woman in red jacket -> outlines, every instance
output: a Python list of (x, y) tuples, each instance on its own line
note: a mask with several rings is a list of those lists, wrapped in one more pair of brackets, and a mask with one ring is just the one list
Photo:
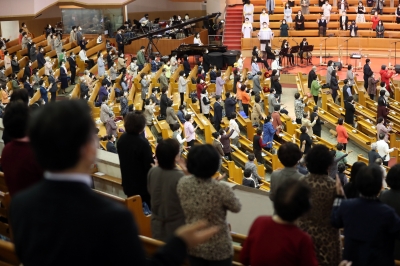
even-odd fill
[(393, 93), (390, 88), (390, 79), (393, 75), (394, 74), (393, 71), (388, 71), (386, 65), (382, 65), (381, 68), (380, 72), (379, 72), (381, 76), (381, 81), (386, 83), (386, 88), (389, 92), (391, 94)]
[(346, 146), (348, 142), (348, 137), (349, 139), (346, 129), (343, 124), (344, 122), (343, 118), (339, 118), (338, 120), (338, 124), (336, 128), (337, 136), (337, 141), (338, 143), (342, 143), (344, 148), (342, 149), (346, 150)]
[(380, 21), (380, 18), (378, 17), (378, 13), (379, 12), (375, 11), (374, 16), (371, 16), (372, 28), (375, 32), (376, 26), (377, 26), (379, 21)]

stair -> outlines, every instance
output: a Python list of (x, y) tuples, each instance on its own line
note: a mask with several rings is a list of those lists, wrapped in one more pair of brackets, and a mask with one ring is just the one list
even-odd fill
[(229, 50), (241, 50), (241, 38), (242, 34), (241, 31), (243, 20), (243, 5), (237, 5), (232, 7), (228, 7), (226, 11), (225, 23), (224, 34), (224, 42), (223, 44), (227, 46)]

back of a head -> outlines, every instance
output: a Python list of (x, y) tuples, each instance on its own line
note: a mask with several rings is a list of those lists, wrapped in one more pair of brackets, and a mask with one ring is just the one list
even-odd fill
[(212, 145), (208, 144), (203, 145), (196, 145), (191, 148), (188, 154), (187, 159), (187, 168), (188, 172), (199, 178), (204, 179), (208, 179), (212, 176), (218, 171), (220, 159), (220, 156)]
[(311, 209), (311, 204), (309, 199), (311, 192), (310, 188), (303, 182), (291, 178), (284, 181), (277, 189), (275, 199), (273, 203), (276, 214), (283, 220), (287, 222), (293, 222), (303, 215), (305, 213)]
[(350, 180), (348, 181), (353, 182), (355, 182), (356, 178), (357, 175), (359, 171), (362, 167), (367, 166), (364, 162), (355, 162), (352, 166), (350, 174)]
[(125, 129), (128, 134), (138, 134), (142, 133), (145, 128), (146, 124), (146, 120), (143, 114), (133, 112), (129, 112), (125, 117), (124, 119), (124, 123)]
[[(29, 135), (32, 147), (38, 161), (44, 170), (58, 172), (67, 170), (76, 166), (82, 156), (82, 149), (92, 141), (95, 148), (95, 126), (91, 115), (91, 111), (86, 102), (82, 100), (70, 100), (47, 104), (36, 112), (32, 117), (29, 129)], [(95, 159), (95, 152), (93, 155), (93, 163)]]
[(10, 98), (10, 102), (18, 101), (22, 101), (23, 102), (27, 105), (29, 102), (29, 95), (27, 90), (23, 89), (19, 90), (13, 90), (13, 92)]
[(175, 159), (178, 154), (179, 154), (180, 148), (179, 142), (175, 139), (166, 139), (159, 142), (156, 148), (156, 154), (157, 160), (159, 167), (165, 170), (170, 170), (175, 168)]
[(244, 177), (249, 178), (251, 176), (252, 172), (252, 170), (250, 169), (245, 169), (243, 173), (244, 175)]
[(326, 175), (328, 170), (328, 169), (333, 162), (333, 157), (329, 150), (325, 145), (317, 144), (312, 147), (309, 151), (306, 156), (306, 164), (308, 169), (310, 173), (315, 174), (322, 175)]
[(365, 166), (360, 169), (357, 175), (355, 184), (357, 189), (360, 193), (362, 195), (366, 197), (374, 197), (378, 195), (381, 190), (382, 186), (383, 178), (383, 172), (380, 166), (376, 165), (377, 164), (373, 164), (369, 166)]
[(400, 188), (400, 164), (396, 164), (395, 166), (391, 167), (386, 177), (386, 180), (388, 185), (391, 189), (392, 190), (399, 190)]
[(11, 139), (17, 139), (25, 137), (27, 135), (27, 131), (29, 119), (29, 109), (27, 105), (21, 101), (10, 102), (6, 107), (3, 117), (3, 123), (4, 127), (7, 131), (8, 134)]
[(288, 142), (281, 145), (278, 150), (278, 157), (282, 164), (286, 167), (294, 167), (302, 157), (302, 153), (297, 145), (291, 142)]

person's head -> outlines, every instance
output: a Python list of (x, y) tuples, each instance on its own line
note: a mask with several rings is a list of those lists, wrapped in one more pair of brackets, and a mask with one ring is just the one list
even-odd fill
[(377, 143), (375, 142), (371, 144), (371, 150), (376, 151), (377, 149)]
[(307, 133), (307, 131), (308, 131), (306, 126), (301, 126), (300, 128), (300, 132), (303, 133)]
[(229, 117), (230, 120), (235, 120), (237, 116), (236, 113), (232, 112)]
[(271, 88), (270, 91), (270, 93), (275, 94), (275, 92), (276, 92), (274, 88)]
[(315, 174), (322, 175), (326, 175), (328, 170), (328, 169), (333, 162), (333, 157), (329, 150), (326, 146), (319, 144), (315, 144), (309, 151), (306, 156), (307, 167), (310, 173)]
[(129, 112), (125, 117), (124, 119), (124, 123), (125, 129), (128, 134), (134, 134), (136, 135), (141, 133), (144, 131), (146, 124), (146, 120), (143, 114), (133, 112)]
[(26, 103), (19, 101), (13, 101), (6, 106), (5, 111), (3, 117), (3, 125), (7, 130), (8, 136), (12, 139), (17, 139), (24, 138), (27, 134), (29, 118), (29, 109)]
[(250, 169), (245, 169), (243, 173), (244, 177), (246, 178), (250, 178), (252, 175), (252, 170)]
[(309, 114), (307, 113), (303, 113), (303, 118), (308, 118), (309, 116)]
[(370, 64), (370, 59), (366, 59), (365, 63), (366, 61), (366, 64)]
[(210, 179), (218, 170), (219, 166), (220, 156), (212, 145), (206, 144), (204, 145), (196, 145), (191, 148), (188, 154), (187, 159), (187, 168), (188, 172), (192, 174), (198, 178), (205, 179)]
[[(385, 96), (386, 92), (385, 90), (381, 90), (379, 94), (381, 95), (379, 96), (383, 96), (381, 97)], [(383, 86), (380, 87), (383, 87), (385, 86), (385, 84), (384, 82)]]
[(363, 5), (361, 1), (357, 4), (361, 7)]
[(266, 9), (264, 7), (262, 10), (263, 15), (264, 14), (266, 13)]
[(262, 28), (267, 28), (268, 26), (269, 25), (265, 22), (263, 22), (262, 26), (264, 27)]
[(332, 60), (329, 60), (327, 64), (329, 66), (331, 66), (333, 62)]
[(217, 71), (216, 74), (217, 77), (221, 77), (221, 71)]
[(282, 21), (282, 24), (286, 24), (286, 20), (284, 18)]
[[(34, 112), (29, 128), (29, 132), (30, 142), (38, 162), (45, 171), (56, 172), (72, 171), (80, 173), (87, 173), (96, 159), (97, 143), (98, 140), (95, 133), (95, 125), (91, 116), (90, 109), (85, 101), (71, 100), (48, 104)], [(64, 141), (59, 141), (59, 137)]]
[(270, 115), (266, 116), (266, 118), (264, 119), (264, 123), (273, 122), (271, 121), (272, 119), (271, 115)]
[(272, 71), (271, 76), (275, 76), (277, 74), (277, 70), (275, 69), (273, 70)]
[(346, 12), (344, 11), (342, 11), (342, 16), (346, 16)]
[(341, 125), (343, 125), (344, 121), (343, 118), (339, 118), (338, 120), (338, 124)]
[(344, 149), (344, 145), (342, 143), (338, 143), (336, 146), (336, 148), (338, 151), (342, 151)]
[(164, 87), (161, 89), (161, 93), (164, 94), (167, 92), (167, 88)]
[(280, 106), (274, 106), (274, 110), (275, 112), (279, 112), (280, 108)]
[(377, 158), (375, 161), (375, 164), (379, 165), (379, 166), (383, 165), (383, 160), (381, 158)]
[(179, 72), (179, 76), (184, 76), (185, 72), (183, 70)]
[(170, 99), (167, 103), (167, 107), (172, 107), (173, 103), (172, 99), (171, 101)]
[(302, 15), (302, 11), (300, 9), (298, 12), (298, 16), (301, 16)]
[(143, 53), (145, 51), (145, 47), (143, 46), (141, 46), (140, 49)]
[(381, 191), (383, 179), (383, 172), (381, 168), (377, 164), (373, 164), (369, 166), (365, 166), (360, 169), (357, 175), (355, 183), (357, 189), (362, 196), (367, 197), (376, 197), (379, 193)]
[[(376, 10), (374, 13), (375, 18), (376, 17), (378, 16), (378, 12)], [(381, 22), (380, 20), (378, 23)]]
[(261, 129), (257, 129), (256, 134), (259, 136), (261, 136), (263, 131)]
[(186, 114), (185, 116), (185, 120), (189, 122), (193, 121), (192, 118), (193, 117), (189, 114)]
[(384, 133), (380, 133), (379, 136), (379, 140), (383, 140), (385, 138), (385, 134)]
[(284, 181), (277, 189), (274, 202), (273, 203), (276, 215), (277, 215), (283, 220), (291, 223), (295, 221), (300, 217), (311, 209), (311, 204), (310, 200), (311, 190), (307, 184), (298, 180), (290, 178)]
[(383, 117), (379, 117), (377, 120), (377, 123), (380, 124), (382, 123), (383, 125), (384, 121), (384, 118)]
[(221, 102), (221, 96), (220, 95), (216, 95), (215, 98), (215, 99), (217, 102)]
[(339, 173), (343, 173), (344, 172), (346, 168), (345, 164), (341, 163), (339, 163), (337, 167), (338, 167), (338, 171)]
[(291, 142), (287, 142), (279, 146), (277, 155), (282, 164), (286, 167), (294, 167), (298, 162), (302, 156), (302, 153), (297, 145)]
[(353, 96), (349, 96), (347, 99), (347, 103), (348, 102), (352, 103), (354, 100)]
[(400, 164), (396, 164), (395, 166), (391, 167), (386, 177), (386, 181), (389, 187), (393, 190), (399, 190), (400, 188)]
[(261, 101), (261, 97), (258, 95), (256, 95), (255, 98), (255, 102), (258, 103)]
[(175, 162), (177, 158), (178, 155), (179, 157), (180, 147), (179, 142), (175, 139), (164, 139), (158, 143), (155, 154), (157, 159), (158, 165), (161, 168), (165, 170), (171, 170), (175, 168)]
[(336, 70), (332, 70), (331, 75), (332, 77), (336, 78), (336, 72), (337, 74)]
[(350, 180), (348, 181), (353, 182), (355, 182), (357, 175), (359, 171), (362, 167), (366, 166), (367, 165), (363, 162), (355, 162), (352, 166), (350, 174)]
[(213, 132), (212, 134), (213, 138), (219, 140), (220, 138), (220, 133), (218, 132)]
[(313, 112), (318, 112), (318, 106), (314, 106), (313, 108)]
[(240, 89), (242, 90), (240, 91), (245, 91), (247, 87), (244, 83), (243, 85), (241, 85)]

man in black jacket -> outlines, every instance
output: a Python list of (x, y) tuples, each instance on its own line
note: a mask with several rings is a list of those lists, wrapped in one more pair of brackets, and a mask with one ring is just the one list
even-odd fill
[(363, 75), (364, 83), (364, 87), (366, 91), (368, 88), (368, 81), (369, 77), (371, 77), (373, 73), (370, 67), (370, 59), (366, 59), (366, 63), (363, 68), (363, 72), (364, 76)]
[(48, 82), (51, 87), (49, 91), (50, 91), (51, 95), (51, 102), (55, 102), (56, 100), (56, 93), (58, 89), (57, 85), (57, 81), (53, 74), (52, 70), (49, 70)]
[(235, 110), (237, 101), (235, 97), (231, 97), (231, 96), (230, 92), (226, 92), (225, 95), (226, 96), (225, 103), (225, 116), (229, 118), (232, 113), (235, 113)]
[(43, 47), (40, 47), (39, 49), (39, 53), (37, 55), (38, 69), (40, 69), (44, 66), (46, 62), (44, 56), (44, 51)]
[(76, 65), (76, 60), (74, 52), (71, 52), (70, 56), (68, 57), (69, 67), (70, 65), (71, 79), (71, 85), (75, 85), (76, 69), (77, 63)]
[(353, 126), (354, 122), (355, 107), (354, 106), (355, 103), (353, 97), (351, 96), (349, 96), (345, 102), (345, 123), (349, 124), (349, 125)]
[(210, 61), (208, 53), (208, 49), (204, 49), (203, 58), (203, 63), (202, 63), (204, 70), (205, 73), (209, 73), (208, 72), (210, 68)]
[(112, 135), (108, 135), (107, 138), (108, 140), (106, 146), (106, 150), (109, 152), (117, 154), (117, 150), (114, 143), (115, 141), (115, 137)]
[(214, 126), (217, 132), (220, 130), (220, 126), (222, 119), (222, 112), (223, 108), (221, 104), (221, 96), (217, 95), (216, 96), (216, 101), (214, 104)]
[(124, 53), (124, 49), (123, 38), (122, 34), (121, 29), (119, 29), (116, 36), (116, 40), (118, 48), (118, 51), (122, 53)]
[(313, 66), (311, 70), (308, 75), (308, 88), (311, 89), (311, 84), (312, 82), (317, 76), (316, 72), (315, 72), (317, 68), (315, 67), (317, 66)]
[(317, 120), (314, 126), (313, 127), (313, 133), (319, 137), (321, 137), (321, 131), (322, 129), (321, 124), (322, 126), (325, 122), (320, 120), (318, 113), (318, 106), (314, 106), (313, 109), (313, 113), (311, 113), (310, 117), (310, 121), (312, 124), (314, 120), (317, 116)]
[(39, 109), (31, 124), (29, 138), (34, 152), (39, 163), (46, 172), (44, 179), (35, 185), (15, 195), (11, 203), (9, 220), (12, 226), (16, 253), (22, 264), (27, 265), (139, 265), (181, 265), (187, 254), (187, 248), (193, 247), (209, 239), (218, 229), (214, 228), (204, 230), (205, 222), (179, 228), (175, 233), (175, 236), (150, 259), (146, 260), (145, 255), (132, 214), (127, 208), (92, 191), (92, 180), (89, 174), (96, 160), (97, 140), (94, 123), (90, 113), (90, 109), (84, 101), (72, 100), (48, 104)]
[(166, 118), (166, 111), (169, 99), (166, 93), (167, 89), (166, 88), (162, 88), (161, 91), (162, 93), (160, 99), (160, 115), (165, 118)]

